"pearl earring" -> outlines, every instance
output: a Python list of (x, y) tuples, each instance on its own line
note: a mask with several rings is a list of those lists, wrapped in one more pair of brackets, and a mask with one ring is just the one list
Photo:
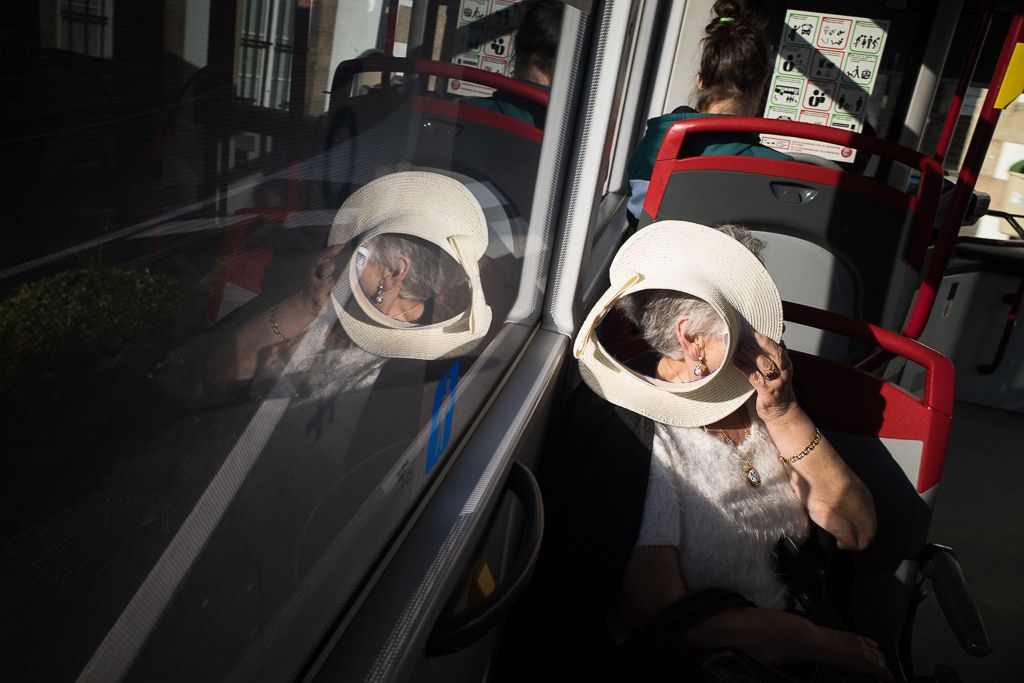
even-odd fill
[(382, 304), (384, 300), (384, 284), (382, 279), (379, 283), (375, 293), (374, 300), (375, 304)]

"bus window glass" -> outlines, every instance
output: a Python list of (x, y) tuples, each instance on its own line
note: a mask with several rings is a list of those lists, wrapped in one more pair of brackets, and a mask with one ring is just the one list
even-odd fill
[[(468, 424), (484, 403), (461, 400), (467, 382), (496, 386), (515, 349), (495, 358), (496, 337), (521, 290), (536, 298), (547, 274), (524, 270), (533, 249), (545, 250), (546, 227), (530, 224), (548, 100), (563, 4), (554, 0), (162, 0), (142, 3), (40, 0), (12, 13), (1, 37), (18, 54), (0, 67), (14, 88), (0, 115), (0, 152), (11, 169), (0, 253), (0, 377), (3, 435), (3, 623), (5, 680), (132, 680), (262, 678), (267, 666), (294, 673), (352, 599), (461, 438), (453, 424)], [(283, 642), (287, 655), (270, 663), (260, 657)]]
[[(976, 183), (976, 191), (989, 195), (989, 210), (1019, 216), (1024, 215), (1024, 97), (1019, 97), (1005, 108), (1001, 113)], [(988, 88), (969, 88), (965, 98), (965, 111), (961, 115), (957, 133), (963, 133), (960, 143), (946, 159), (945, 170), (956, 173), (966, 153), (966, 142), (970, 140), (978, 120), (978, 113), (988, 93)], [(991, 239), (1020, 239), (1016, 231), (1006, 218), (995, 215), (985, 215), (972, 225), (963, 227), (960, 234)]]
[[(1018, 216), (1024, 214), (1024, 99), (1018, 98), (1002, 110), (977, 179), (976, 191), (989, 196), (988, 210)], [(1009, 13), (996, 11), (985, 43), (973, 72), (971, 85), (967, 87), (943, 164), (947, 179), (954, 181), (964, 161), (985, 100), (989, 93), (988, 86), (996, 65), (1002, 43), (993, 37), (1002, 36), (1012, 17)], [(983, 7), (974, 7), (965, 7), (955, 33), (950, 53), (930, 111), (922, 146), (924, 150), (936, 149), (970, 46), (974, 31), (981, 20)], [(987, 215), (961, 229), (961, 235), (993, 239), (1013, 239), (1019, 236), (1005, 216)]]

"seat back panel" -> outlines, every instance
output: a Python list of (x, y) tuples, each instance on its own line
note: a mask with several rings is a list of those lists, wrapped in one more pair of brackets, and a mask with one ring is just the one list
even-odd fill
[[(786, 234), (822, 247), (845, 264), (858, 287), (856, 317), (894, 329), (902, 327), (920, 280), (927, 247), (932, 242), (943, 173), (938, 162), (911, 149), (873, 137), (810, 124), (749, 117), (722, 116), (680, 121), (670, 127), (659, 149), (638, 226), (642, 227), (656, 220), (679, 219), (711, 224), (739, 223), (756, 230)], [(921, 175), (915, 192), (910, 195), (875, 179), (838, 169), (758, 156), (703, 156), (683, 158), (685, 146), (692, 136), (766, 134), (791, 136), (850, 147), (907, 166)], [(827, 276), (817, 280), (805, 276), (799, 289), (789, 287), (781, 292), (786, 299), (800, 301), (802, 291), (821, 289), (828, 291), (834, 283)], [(812, 353), (824, 350), (823, 343), (804, 348)], [(785, 271), (772, 271), (778, 277)]]
[[(821, 307), (896, 329), (902, 324), (918, 282), (918, 268), (911, 263), (910, 241), (914, 226), (914, 199), (873, 181), (852, 182), (848, 173), (810, 167), (812, 174), (793, 167), (799, 164), (742, 157), (698, 158), (674, 161), (675, 168), (668, 180), (655, 216), (642, 216), (641, 225), (657, 220), (680, 219), (706, 224), (737, 223), (764, 235), (780, 234), (779, 245), (766, 256), (767, 264), (784, 298)], [(806, 259), (828, 254), (836, 264), (820, 270)], [(717, 167), (724, 158), (734, 169), (705, 168), (712, 159)], [(826, 301), (806, 300), (810, 293)], [(814, 353), (821, 348), (800, 347)], [(764, 174), (766, 164), (774, 170)], [(856, 296), (850, 309), (850, 295)]]

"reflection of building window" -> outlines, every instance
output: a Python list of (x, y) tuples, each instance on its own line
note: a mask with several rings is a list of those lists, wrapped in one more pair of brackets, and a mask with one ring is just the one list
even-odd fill
[(255, 105), (276, 108), (287, 108), (294, 46), (293, 41), (294, 3), (289, 0), (245, 0), (242, 10), (237, 79), (238, 96), (248, 100)]
[(60, 0), (60, 21), (58, 33), (58, 44), (60, 48), (95, 57), (108, 58), (112, 57), (112, 26), (113, 0)]

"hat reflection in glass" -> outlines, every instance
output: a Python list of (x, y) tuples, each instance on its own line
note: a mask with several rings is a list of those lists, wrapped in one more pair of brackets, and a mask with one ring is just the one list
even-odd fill
[[(778, 344), (783, 328), (781, 299), (773, 280), (754, 252), (761, 244), (745, 230), (731, 225), (718, 229), (681, 221), (662, 221), (644, 228), (626, 242), (614, 258), (610, 271), (611, 286), (588, 315), (573, 347), (585, 382), (598, 394), (613, 403), (666, 424), (684, 427), (706, 426), (727, 417), (743, 405), (754, 391), (747, 373), (734, 365), (743, 340), (752, 340), (756, 331)], [(636, 324), (645, 340), (659, 356), (655, 365), (641, 372), (622, 363), (603, 347), (597, 333), (598, 325), (614, 305)], [(765, 362), (765, 379), (776, 379), (778, 370)]]
[(487, 333), (491, 320), (491, 312), (481, 286), (479, 263), (488, 246), (487, 221), (477, 200), (461, 182), (440, 174), (420, 171), (405, 171), (384, 176), (365, 185), (349, 197), (336, 215), (327, 244), (353, 244), (347, 278), (340, 278), (331, 295), (340, 323), (350, 338), (363, 349), (380, 356), (396, 358), (433, 359), (465, 353)]

